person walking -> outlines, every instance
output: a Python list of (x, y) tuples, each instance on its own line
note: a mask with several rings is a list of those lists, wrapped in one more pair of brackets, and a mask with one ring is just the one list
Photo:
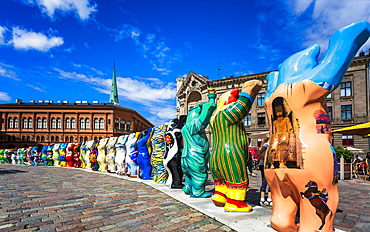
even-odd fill
[(264, 139), (261, 147), (257, 154), (257, 155), (260, 159), (258, 166), (261, 173), (262, 185), (261, 183), (260, 192), (260, 205), (263, 205), (272, 206), (273, 202), (272, 204), (271, 192), (265, 177), (264, 172), (264, 164), (265, 154), (267, 149), (269, 145), (269, 138), (270, 140), (269, 134), (267, 134)]

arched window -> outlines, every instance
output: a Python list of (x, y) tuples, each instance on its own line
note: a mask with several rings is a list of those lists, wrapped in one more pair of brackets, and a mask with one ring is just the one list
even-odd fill
[(85, 142), (88, 141), (88, 137), (84, 137), (84, 140)]
[(125, 130), (125, 122), (126, 121), (122, 120), (120, 122), (120, 130)]
[(46, 129), (47, 127), (47, 119), (45, 118), (43, 118), (42, 123), (42, 128)]
[(73, 136), (70, 136), (70, 141), (71, 143), (74, 142)]
[(94, 140), (97, 141), (99, 139), (96, 137), (94, 137)]
[(36, 142), (40, 142), (40, 136), (37, 136), (36, 138)]
[(11, 141), (15, 141), (16, 140), (14, 135), (12, 136), (11, 137)]
[(59, 136), (56, 136), (55, 138), (55, 142), (59, 142)]
[(45, 141), (45, 140), (44, 136), (41, 136), (41, 142)]
[(83, 137), (81, 135), (80, 139), (80, 143), (84, 142), (83, 141)]
[(85, 121), (82, 117), (80, 120), (80, 129), (85, 129)]
[(85, 129), (90, 129), (90, 119), (87, 118), (86, 120), (86, 124)]
[(39, 118), (37, 120), (37, 128), (40, 129), (42, 128), (42, 120), (43, 119)]
[(51, 142), (54, 142), (54, 136), (51, 136)]
[(129, 120), (126, 124), (126, 130), (129, 131), (131, 130), (131, 123)]
[(28, 128), (28, 119), (27, 118), (23, 118), (23, 128)]
[(18, 118), (14, 118), (14, 128), (18, 128)]
[(115, 120), (114, 129), (119, 129), (119, 120), (117, 119)]
[(29, 118), (28, 121), (28, 128), (31, 129), (33, 128), (33, 122), (32, 118)]
[(66, 129), (71, 129), (71, 121), (68, 117), (66, 120)]
[(94, 129), (99, 129), (99, 120), (98, 119), (94, 119)]
[(100, 126), (100, 129), (104, 129), (104, 119), (100, 119), (100, 124), (99, 122)]
[(56, 129), (57, 127), (57, 123), (55, 118), (52, 118), (51, 127), (52, 129)]
[(76, 120), (73, 118), (72, 117), (71, 123), (71, 127), (72, 129), (76, 129)]
[(99, 140), (102, 140), (102, 137), (99, 137)]
[(9, 118), (8, 121), (8, 128), (13, 128), (14, 126), (14, 122), (13, 118)]
[(69, 142), (69, 137), (67, 135), (65, 138), (65, 142)]
[(30, 141), (30, 136), (27, 136), (26, 139), (26, 141)]
[(57, 129), (61, 129), (61, 123), (62, 125), (61, 120), (59, 117), (57, 120)]
[(25, 141), (26, 137), (24, 136), (22, 136), (22, 141)]

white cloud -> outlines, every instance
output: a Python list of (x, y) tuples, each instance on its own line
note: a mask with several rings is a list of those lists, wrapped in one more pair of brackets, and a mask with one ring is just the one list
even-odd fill
[(49, 51), (51, 48), (59, 46), (63, 44), (64, 42), (62, 37), (58, 37), (52, 36), (48, 37), (47, 35), (41, 33), (37, 33), (32, 31), (27, 31), (17, 27), (13, 28), (13, 35), (12, 40), (8, 43), (11, 43), (15, 49), (24, 50), (28, 50), (32, 49), (40, 51), (45, 52)]
[[(155, 103), (163, 103), (168, 100), (172, 100), (175, 99), (176, 91), (176, 83), (166, 83), (157, 79), (143, 79), (143, 81), (135, 79), (129, 78), (117, 77), (117, 82), (119, 95), (124, 98), (144, 105), (149, 106)], [(80, 74), (75, 72), (67, 72), (57, 68), (53, 69), (59, 73), (59, 78), (66, 79), (70, 79), (76, 81), (82, 81), (94, 85), (94, 87), (97, 91), (108, 94), (110, 93), (111, 83), (111, 79), (105, 79), (101, 77), (88, 76), (84, 74)]]
[(11, 101), (11, 97), (7, 94), (9, 93), (4, 92), (0, 92), (0, 101), (3, 101), (7, 102)]
[(20, 81), (21, 79), (18, 78), (16, 72), (14, 71), (15, 69), (13, 66), (5, 64), (0, 62), (0, 76), (1, 76), (5, 77), (10, 78), (16, 81)]
[(96, 4), (92, 4), (90, 0), (27, 0), (26, 4), (38, 5), (43, 13), (46, 13), (49, 17), (53, 18), (56, 11), (67, 12), (75, 12), (81, 20), (85, 20), (89, 19), (89, 18), (92, 13), (97, 11), (96, 7), (98, 6)]
[[(333, 35), (335, 31), (343, 27), (358, 21), (370, 21), (370, 1), (354, 0), (342, 0), (339, 5), (337, 1), (327, 0), (315, 0), (297, 1), (286, 0), (286, 4), (291, 11), (292, 15), (300, 17), (308, 14), (311, 19), (309, 20), (310, 24), (306, 25), (308, 27), (303, 32), (305, 36), (304, 46), (307, 47), (313, 44), (319, 44), (324, 52), (327, 50), (329, 38)], [(369, 43), (363, 47), (369, 47)]]
[[(127, 24), (125, 24), (114, 30), (114, 36), (116, 41), (119, 41), (128, 38), (132, 39), (134, 43), (137, 47), (139, 52), (142, 54), (143, 58), (148, 60), (152, 64), (153, 68), (151, 69), (158, 71), (163, 75), (167, 75), (171, 72), (170, 68), (173, 62), (182, 60), (182, 51), (173, 51), (170, 47), (166, 45), (166, 38), (158, 38), (156, 34), (151, 33), (143, 34), (142, 30), (139, 27)], [(189, 48), (185, 46), (185, 50), (189, 50)], [(189, 44), (185, 44), (189, 46)]]
[(7, 30), (7, 28), (0, 26), (0, 45), (5, 45), (6, 44), (5, 41), (4, 34)]
[(26, 85), (40, 92), (46, 92), (44, 89), (30, 84), (28, 84)]

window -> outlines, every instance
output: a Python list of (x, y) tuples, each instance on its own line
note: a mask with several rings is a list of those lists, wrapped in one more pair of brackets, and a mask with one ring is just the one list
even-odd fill
[(81, 135), (80, 139), (80, 143), (84, 142), (83, 141), (83, 137)]
[(44, 136), (41, 136), (41, 142), (45, 141), (45, 140)]
[(23, 128), (28, 128), (28, 119), (27, 118), (23, 118)]
[(84, 137), (84, 140), (85, 142), (88, 141), (88, 137)]
[(22, 136), (22, 141), (25, 141), (26, 137), (24, 136)]
[(32, 129), (33, 127), (33, 122), (32, 118), (29, 118), (28, 121), (28, 128)]
[(18, 118), (14, 118), (14, 128), (18, 128)]
[(57, 127), (57, 122), (55, 118), (52, 118), (51, 128), (54, 129)]
[(261, 113), (257, 113), (258, 123), (258, 125), (265, 125), (266, 124), (265, 113), (263, 112)]
[(326, 98), (329, 99), (333, 98), (332, 97), (332, 93), (329, 93)]
[(119, 129), (119, 121), (117, 118), (115, 121), (114, 127), (115, 129)]
[(341, 82), (340, 89), (340, 95), (341, 97), (345, 97), (352, 96), (351, 91), (351, 82), (343, 82), (342, 84)]
[(333, 119), (332, 110), (332, 106), (329, 106), (328, 109), (328, 115), (330, 120), (332, 121)]
[(74, 141), (73, 136), (70, 136), (70, 142), (73, 142)]
[(352, 146), (354, 143), (353, 135), (342, 135), (342, 145), (345, 146)]
[(30, 141), (30, 136), (27, 136), (26, 139), (26, 141)]
[(40, 142), (40, 136), (37, 136), (36, 139), (37, 142)]
[(90, 129), (90, 119), (86, 119), (86, 124), (85, 129)]
[(129, 121), (126, 123), (127, 127), (126, 125), (126, 130), (129, 131), (131, 130), (131, 123)]
[(97, 141), (99, 139), (96, 137), (94, 137), (94, 141)]
[(259, 106), (263, 106), (264, 105), (265, 97), (265, 93), (258, 93), (257, 98), (257, 105)]
[(99, 125), (100, 123), (100, 129), (104, 129), (104, 119), (100, 119)]
[(55, 138), (55, 142), (59, 142), (59, 136), (56, 136)]
[(14, 128), (14, 123), (13, 118), (9, 118), (8, 121), (8, 128)]
[(37, 128), (40, 129), (42, 128), (42, 120), (43, 119), (39, 118), (37, 120)]
[(66, 129), (71, 129), (71, 121), (68, 117), (66, 120)]
[(82, 119), (80, 119), (80, 129), (85, 129), (85, 121), (82, 117)]
[(94, 119), (94, 129), (99, 129), (99, 120), (98, 119)]
[(120, 121), (120, 125), (119, 129), (121, 130), (125, 130), (125, 121), (123, 120)]
[(51, 136), (51, 142), (54, 142), (54, 136)]
[(69, 137), (67, 135), (65, 138), (65, 142), (69, 142)]
[(244, 126), (251, 126), (252, 122), (251, 124), (251, 114), (249, 114), (245, 117), (244, 122)]
[(71, 127), (72, 129), (76, 129), (76, 120), (73, 118), (72, 117), (71, 123)]
[(47, 119), (45, 118), (43, 118), (42, 123), (42, 128), (46, 129), (47, 127)]
[(57, 120), (57, 128), (60, 129), (61, 129), (61, 120), (59, 117)]
[(352, 105), (342, 105), (341, 108), (341, 119), (344, 120), (348, 119), (352, 119)]

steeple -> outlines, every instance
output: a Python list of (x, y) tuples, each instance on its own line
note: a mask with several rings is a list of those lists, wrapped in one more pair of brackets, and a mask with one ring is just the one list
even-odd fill
[(114, 64), (112, 78), (112, 84), (111, 89), (110, 98), (109, 102), (114, 104), (119, 105), (118, 95), (117, 84), (116, 78), (116, 74), (115, 61)]

